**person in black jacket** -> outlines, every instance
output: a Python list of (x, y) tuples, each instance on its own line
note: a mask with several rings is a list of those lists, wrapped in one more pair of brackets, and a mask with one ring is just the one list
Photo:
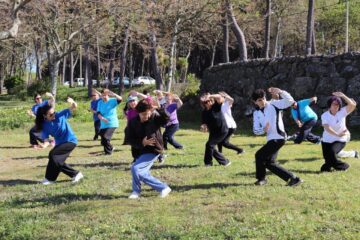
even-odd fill
[(141, 182), (147, 184), (160, 193), (160, 197), (166, 197), (171, 191), (169, 186), (151, 175), (150, 172), (151, 167), (155, 161), (163, 151), (163, 140), (160, 128), (169, 121), (169, 115), (162, 109), (156, 110), (152, 103), (152, 99), (147, 98), (140, 101), (135, 108), (139, 114), (139, 115), (131, 120), (128, 125), (127, 138), (131, 146), (136, 150), (137, 156), (134, 156), (136, 160), (131, 166), (132, 180), (132, 193), (128, 198), (135, 199), (140, 197), (141, 187)]

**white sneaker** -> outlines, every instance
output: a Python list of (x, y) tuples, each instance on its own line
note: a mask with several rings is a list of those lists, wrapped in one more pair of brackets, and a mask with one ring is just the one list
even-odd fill
[(81, 172), (77, 172), (79, 173), (74, 177), (72, 179), (72, 183), (77, 183), (78, 182), (84, 177), (82, 173)]
[(170, 187), (167, 187), (161, 191), (160, 196), (162, 198), (166, 198), (164, 197), (168, 196), (168, 194), (172, 191)]
[(49, 180), (45, 178), (45, 179), (41, 181), (41, 184), (46, 185), (54, 184), (56, 182), (54, 181), (49, 181)]
[(231, 165), (233, 163), (230, 161), (223, 166), (226, 167), (227, 167)]
[(140, 197), (140, 194), (136, 192), (132, 192), (129, 196), (128, 198), (131, 199), (136, 199)]

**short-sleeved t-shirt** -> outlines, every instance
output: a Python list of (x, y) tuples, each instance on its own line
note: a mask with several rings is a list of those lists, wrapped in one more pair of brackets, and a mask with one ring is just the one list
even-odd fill
[[(96, 111), (97, 111), (98, 102), (102, 99), (98, 99), (96, 100), (92, 100), (90, 104), (90, 106), (91, 110)], [(93, 121), (97, 121), (99, 120), (98, 115), (99, 114), (95, 113), (93, 115)]]
[[(326, 125), (325, 124), (329, 125), (334, 131), (339, 133), (340, 132), (344, 131), (347, 129), (346, 124), (346, 117), (348, 114), (346, 108), (347, 107), (343, 107), (334, 115), (333, 115), (328, 111), (324, 112), (321, 117), (322, 125)], [(324, 131), (322, 137), (322, 141), (328, 143), (332, 143), (336, 141), (343, 142), (347, 142), (349, 137), (348, 135), (347, 135), (340, 137), (331, 134), (324, 129)]]
[(118, 100), (114, 98), (110, 98), (107, 102), (105, 102), (101, 99), (98, 104), (97, 111), (98, 112), (100, 112), (101, 116), (102, 116), (108, 120), (108, 124), (103, 121), (101, 121), (100, 129), (114, 128), (118, 128), (119, 127), (119, 123), (117, 115), (117, 110), (116, 108), (120, 101), (118, 103)]
[(206, 124), (210, 132), (210, 133), (214, 134), (219, 133), (219, 134), (228, 131), (228, 127), (227, 127), (225, 119), (221, 109), (222, 104), (215, 102), (209, 110), (203, 110), (202, 115), (202, 124)]
[(74, 133), (66, 119), (70, 117), (72, 112), (68, 109), (66, 109), (55, 113), (55, 119), (52, 121), (44, 121), (42, 132), (42, 138), (44, 139), (48, 139), (49, 135), (53, 136), (55, 140), (56, 146), (62, 144), (62, 143), (71, 142), (77, 144), (77, 138)]
[(291, 113), (294, 120), (298, 120), (297, 119), (304, 123), (305, 122), (312, 120), (317, 120), (318, 118), (316, 114), (311, 108), (309, 105), (311, 102), (311, 100), (309, 99), (305, 99), (297, 102), (297, 108), (299, 109), (291, 109)]
[(231, 107), (228, 101), (226, 99), (225, 101), (222, 105), (221, 110), (223, 114), (228, 128), (236, 128), (237, 126), (235, 121), (232, 115)]
[(168, 114), (169, 112), (170, 117), (169, 122), (165, 125), (167, 126), (174, 125), (172, 124), (177, 124), (179, 123), (177, 115), (177, 110), (178, 108), (177, 103), (172, 103), (168, 105), (165, 105), (165, 109)]
[(48, 105), (48, 101), (47, 100), (45, 101), (41, 102), (43, 103), (36, 104), (32, 106), (31, 111), (32, 111), (34, 115), (36, 115), (39, 108), (44, 106)]

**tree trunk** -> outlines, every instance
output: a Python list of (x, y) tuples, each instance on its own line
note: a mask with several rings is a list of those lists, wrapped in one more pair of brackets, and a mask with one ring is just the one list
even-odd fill
[(178, 30), (178, 26), (180, 22), (181, 19), (179, 17), (175, 24), (174, 29), (174, 34), (172, 40), (171, 46), (170, 63), (169, 74), (169, 78), (167, 87), (167, 91), (170, 92), (172, 83), (174, 80), (175, 62), (175, 55), (177, 38)]
[(156, 49), (157, 47), (157, 43), (155, 31), (152, 28), (150, 31), (150, 46), (151, 62), (152, 70), (155, 76), (156, 82), (156, 89), (161, 90), (163, 89), (163, 82), (159, 68), (158, 63), (158, 57)]
[(10, 72), (10, 76), (14, 76), (16, 71), (15, 62), (16, 48), (15, 44), (16, 46), (16, 42), (14, 42), (13, 45), (11, 59)]
[(120, 96), (124, 91), (124, 84), (123, 80), (125, 75), (126, 61), (127, 50), (129, 39), (129, 35), (130, 29), (129, 31), (129, 26), (127, 23), (125, 30), (125, 37), (122, 51), (121, 55), (120, 64), (120, 68), (119, 85), (119, 90)]
[[(312, 54), (316, 54), (316, 43), (315, 32), (313, 29), (312, 34), (312, 39), (311, 50), (312, 48), (311, 53)], [(314, 27), (313, 28), (314, 30)]]
[(74, 85), (74, 60), (73, 52), (71, 52), (70, 55), (70, 80), (69, 87), (73, 87)]
[(97, 82), (97, 86), (100, 86), (101, 69), (101, 63), (100, 54), (99, 39), (98, 34), (96, 37), (96, 41), (97, 57), (97, 78), (96, 76)]
[(41, 61), (39, 56), (39, 52), (41, 44), (40, 39), (34, 39), (34, 50), (36, 62), (36, 79), (37, 81), (42, 79), (41, 72)]
[(82, 78), (83, 75), (82, 74), (83, 70), (82, 72), (83, 65), (82, 62), (83, 58), (82, 53), (82, 38), (81, 36), (83, 35), (80, 35), (80, 39), (79, 50), (79, 62), (80, 60), (79, 66), (79, 70), (80, 68), (79, 73), (79, 78)]
[(66, 76), (66, 70), (67, 60), (67, 56), (64, 56), (63, 59), (63, 64), (62, 73), (61, 84), (64, 85)]
[(4, 76), (3, 65), (0, 61), (0, 95), (3, 94), (3, 88)]
[(229, 0), (224, 1), (226, 2), (227, 13), (230, 21), (232, 31), (233, 31), (236, 37), (239, 47), (239, 57), (241, 61), (247, 61), (247, 51), (245, 37), (243, 32), (239, 26), (233, 12), (232, 6)]
[(133, 60), (134, 62), (133, 55), (133, 48), (132, 39), (130, 35), (129, 44), (129, 54), (130, 58), (129, 59), (129, 86), (132, 86), (132, 82), (134, 78), (134, 67)]
[(271, 0), (267, 0), (267, 8), (265, 24), (265, 37), (264, 52), (264, 56), (267, 60), (269, 58), (270, 42), (270, 32), (271, 14)]
[(308, 10), (307, 23), (306, 41), (306, 55), (311, 55), (312, 47), (312, 36), (314, 29), (313, 30), (314, 24), (313, 26), (314, 18), (314, 0), (309, 0)]
[(222, 14), (222, 19), (223, 37), (223, 61), (224, 63), (228, 63), (230, 61), (229, 56), (229, 26), (228, 17), (225, 6), (224, 5), (224, 10)]
[(216, 52), (217, 41), (215, 41), (215, 43), (212, 47), (212, 53), (211, 62), (211, 66), (210, 64), (211, 67), (215, 65), (214, 64)]
[(107, 89), (110, 82), (111, 84), (114, 77), (114, 64), (116, 43), (116, 37), (114, 36), (112, 40), (112, 45), (111, 47), (109, 56), (110, 60), (108, 72), (108, 80), (106, 84), (106, 87)]
[(51, 60), (49, 62), (50, 77), (51, 81), (51, 94), (52, 92), (53, 96), (56, 96), (57, 90), (57, 78), (59, 70), (60, 61), (58, 60), (53, 60), (54, 56), (50, 56)]
[(279, 18), (277, 22), (276, 34), (275, 38), (274, 49), (273, 58), (276, 58), (278, 54), (279, 40), (280, 33), (281, 27), (281, 18)]
[(85, 78), (84, 80), (85, 84), (88, 88), (88, 96), (90, 97), (92, 93), (92, 78), (90, 62), (90, 50), (89, 52), (90, 45), (88, 40), (86, 40), (84, 44), (85, 58)]
[(141, 71), (140, 76), (143, 76), (145, 63), (146, 58), (144, 53), (144, 56), (142, 60)]

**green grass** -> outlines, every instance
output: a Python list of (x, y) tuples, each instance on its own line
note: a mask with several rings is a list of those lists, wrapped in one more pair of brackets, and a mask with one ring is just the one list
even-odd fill
[[(131, 193), (131, 178), (129, 167), (132, 161), (129, 146), (122, 146), (124, 122), (121, 118), (121, 127), (114, 133), (112, 144), (117, 147), (113, 156), (104, 156), (99, 142), (91, 141), (93, 134), (91, 119), (85, 109), (79, 109), (78, 115), (69, 121), (79, 139), (78, 147), (73, 151), (67, 162), (83, 172), (85, 176), (82, 182), (73, 185), (65, 175), (61, 174), (56, 185), (44, 186), (37, 184), (39, 180), (43, 179), (49, 150), (32, 150), (28, 148), (28, 130), (31, 126), (31, 122), (25, 123), (23, 127), (12, 130), (1, 130), (0, 143), (0, 239), (337, 239), (360, 239), (360, 188), (358, 174), (360, 167), (360, 159), (345, 159), (351, 166), (347, 172), (338, 172), (318, 174), (322, 162), (321, 146), (307, 143), (299, 145), (288, 143), (281, 149), (278, 159), (281, 164), (305, 180), (303, 184), (295, 188), (286, 187), (281, 179), (269, 173), (268, 178), (269, 184), (263, 187), (254, 186), (255, 178), (254, 153), (265, 143), (265, 137), (255, 137), (249, 133), (249, 121), (239, 122), (240, 128), (231, 141), (247, 150), (244, 155), (238, 156), (232, 151), (224, 149), (225, 156), (232, 160), (233, 164), (227, 168), (215, 165), (209, 168), (203, 166), (204, 145), (208, 135), (198, 132), (198, 123), (182, 123), (182, 129), (176, 133), (176, 139), (185, 146), (184, 150), (169, 149), (166, 161), (163, 165), (155, 164), (152, 170), (153, 175), (168, 183), (173, 190), (169, 197), (161, 200), (157, 193), (145, 185), (140, 200), (130, 200), (126, 198)], [(354, 140), (347, 145), (346, 149), (359, 149), (359, 139), (356, 135)], [(83, 102), (80, 108), (88, 106)]]

